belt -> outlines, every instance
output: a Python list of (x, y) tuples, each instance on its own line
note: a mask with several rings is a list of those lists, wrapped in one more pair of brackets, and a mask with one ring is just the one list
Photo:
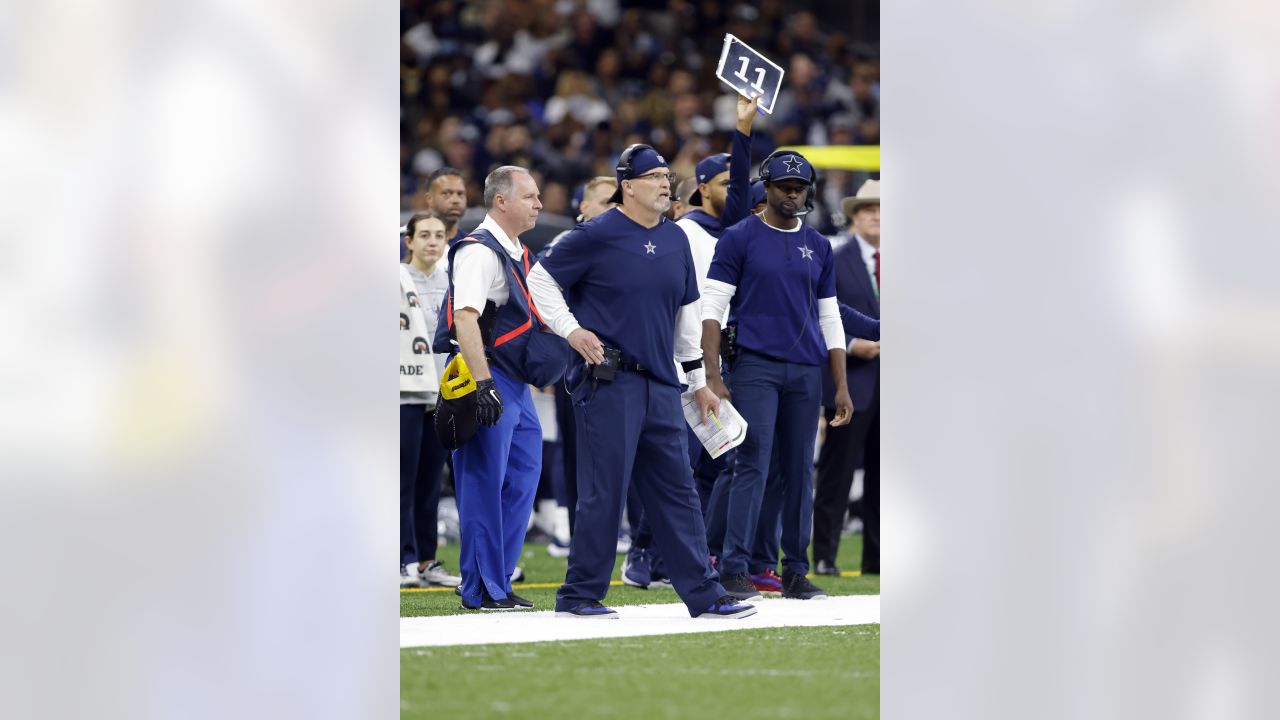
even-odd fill
[(619, 362), (619, 369), (640, 374), (652, 375), (652, 371), (648, 368), (638, 363), (624, 360)]
[(749, 353), (768, 360), (779, 363), (789, 364), (795, 362), (780, 358), (748, 348), (741, 348), (741, 352)]

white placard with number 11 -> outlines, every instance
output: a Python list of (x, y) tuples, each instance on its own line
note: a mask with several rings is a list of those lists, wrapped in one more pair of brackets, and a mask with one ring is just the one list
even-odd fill
[(771, 114), (781, 86), (784, 70), (779, 66), (735, 36), (727, 33), (725, 36), (716, 76), (739, 93), (747, 97), (760, 96), (758, 108), (762, 111)]

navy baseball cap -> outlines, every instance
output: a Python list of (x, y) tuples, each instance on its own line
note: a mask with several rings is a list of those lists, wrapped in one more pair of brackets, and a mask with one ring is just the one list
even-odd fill
[(757, 180), (751, 183), (750, 192), (751, 207), (753, 208), (761, 203), (765, 202), (766, 194), (763, 181)]
[(633, 179), (660, 167), (668, 167), (667, 160), (651, 146), (644, 144), (635, 144), (623, 151), (615, 169), (618, 186), (607, 202), (614, 203), (622, 203), (622, 190), (621, 181), (628, 179)]
[(767, 167), (762, 167), (760, 173), (761, 179), (771, 182), (793, 178), (802, 180), (812, 185), (814, 179), (814, 170), (811, 164), (801, 154), (785, 151), (775, 152), (768, 160)]
[[(719, 153), (705, 158), (697, 164), (695, 173), (696, 181), (699, 185), (707, 182), (719, 174), (729, 170), (730, 158), (729, 153)], [(699, 189), (695, 189), (689, 200), (689, 204), (701, 206), (702, 200)]]

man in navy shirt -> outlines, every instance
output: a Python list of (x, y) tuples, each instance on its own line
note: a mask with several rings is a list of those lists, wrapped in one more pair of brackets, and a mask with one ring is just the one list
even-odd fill
[[(723, 229), (746, 217), (748, 210), (751, 131), (759, 99), (737, 98), (737, 125), (732, 144), (732, 153), (720, 153), (707, 156), (697, 163), (694, 177), (688, 179), (697, 183), (688, 199), (690, 210), (676, 221), (688, 238), (700, 289), (711, 262), (716, 242)], [(635, 521), (632, 527), (632, 545), (625, 559), (622, 574), (623, 583), (637, 587), (670, 586), (660, 554), (652, 548), (649, 524), (633, 491), (630, 498), (628, 513)], [(688, 432), (691, 464), (705, 521), (709, 526), (718, 519), (719, 528), (723, 528), (723, 513), (717, 513), (716, 519), (707, 516), (707, 503), (717, 476), (727, 468), (727, 455), (711, 459), (690, 428)], [(722, 530), (709, 534), (711, 552), (718, 552)]]
[(766, 480), (775, 444), (782, 496), (782, 549), (785, 554), (782, 596), (804, 600), (825, 595), (808, 580), (807, 549), (812, 521), (811, 466), (822, 389), (821, 374), (824, 361), (834, 375), (836, 412), (831, 425), (848, 423), (852, 410), (845, 378), (845, 338), (836, 296), (833, 254), (828, 240), (800, 219), (809, 209), (814, 174), (811, 164), (797, 152), (777, 151), (764, 160), (760, 173), (767, 194), (764, 214), (752, 216), (725, 231), (716, 246), (702, 300), (703, 342), (708, 386), (721, 398), (731, 397), (718, 372), (721, 323), (728, 307), (736, 320), (739, 355), (732, 363), (732, 400), (749, 425), (746, 438), (735, 454), (728, 493), (728, 515), (719, 573), (725, 588), (736, 597), (752, 597), (758, 592), (750, 576), (765, 569), (750, 567)]
[(633, 145), (623, 152), (616, 169), (619, 187), (610, 200), (621, 205), (577, 227), (546, 253), (529, 274), (529, 290), (546, 323), (577, 352), (565, 378), (574, 402), (578, 449), (578, 504), (565, 583), (557, 593), (557, 616), (616, 619), (618, 613), (602, 605), (615, 562), (615, 542), (630, 483), (634, 482), (653, 527), (654, 540), (665, 561), (673, 585), (693, 617), (745, 617), (756, 612), (727, 594), (710, 567), (702, 517), (688, 462), (686, 427), (675, 360), (684, 372), (702, 413), (718, 408), (718, 400), (706, 389), (698, 339), (698, 291), (696, 273), (685, 232), (664, 217), (670, 203), (671, 180), (665, 159), (648, 145)]

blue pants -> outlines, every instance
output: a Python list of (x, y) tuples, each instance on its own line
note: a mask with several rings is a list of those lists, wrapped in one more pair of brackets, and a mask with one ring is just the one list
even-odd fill
[(555, 383), (556, 418), (561, 440), (561, 484), (555, 488), (557, 503), (568, 509), (570, 534), (574, 526), (577, 495), (576, 482), (576, 432), (572, 401), (562, 379)]
[[(748, 424), (746, 439), (736, 450), (727, 492), (727, 516), (720, 568), (722, 573), (741, 573), (750, 571), (752, 554), (761, 538), (761, 506), (765, 499), (770, 463), (776, 444), (778, 481), (774, 491), (780, 494), (781, 514), (781, 547), (785, 557), (784, 571), (808, 574), (807, 550), (812, 523), (812, 469), (813, 449), (821, 400), (821, 367), (782, 362), (745, 350), (734, 367), (731, 390), (733, 403)], [(770, 518), (764, 517), (766, 535), (772, 534)]]
[(442, 471), (447, 452), (441, 445), (434, 431), (433, 417), (423, 404), (400, 404), (400, 524), (401, 564), (435, 560), (437, 547), (437, 520)]
[(453, 453), (456, 492), (461, 530), (460, 556), (461, 594), (467, 605), (476, 606), (481, 602), (481, 585), (493, 599), (505, 599), (511, 590), (510, 579), (520, 555), (540, 475), (542, 442), (541, 430), (528, 386), (510, 379), (494, 366), (489, 367), (505, 409), (497, 424), (492, 427), (481, 425), (476, 435)]
[(601, 601), (606, 595), (616, 559), (616, 542), (629, 487), (633, 481), (653, 531), (653, 541), (664, 560), (674, 587), (692, 615), (700, 614), (725, 593), (709, 566), (704, 525), (688, 462), (686, 434), (679, 389), (652, 380), (643, 375), (625, 371), (593, 390), (587, 382), (574, 389), (577, 438), (578, 503), (565, 583), (557, 593), (557, 610), (568, 610), (586, 601)]
[[(770, 468), (758, 519), (756, 534), (747, 570), (753, 575), (767, 568), (777, 569), (781, 528), (782, 488), (781, 476), (778, 469), (778, 444), (775, 443), (771, 457)], [(729, 490), (732, 484), (732, 461), (737, 450), (732, 450), (718, 459), (728, 459), (726, 466), (716, 477), (705, 508), (709, 549), (713, 555), (721, 557), (727, 523)]]

